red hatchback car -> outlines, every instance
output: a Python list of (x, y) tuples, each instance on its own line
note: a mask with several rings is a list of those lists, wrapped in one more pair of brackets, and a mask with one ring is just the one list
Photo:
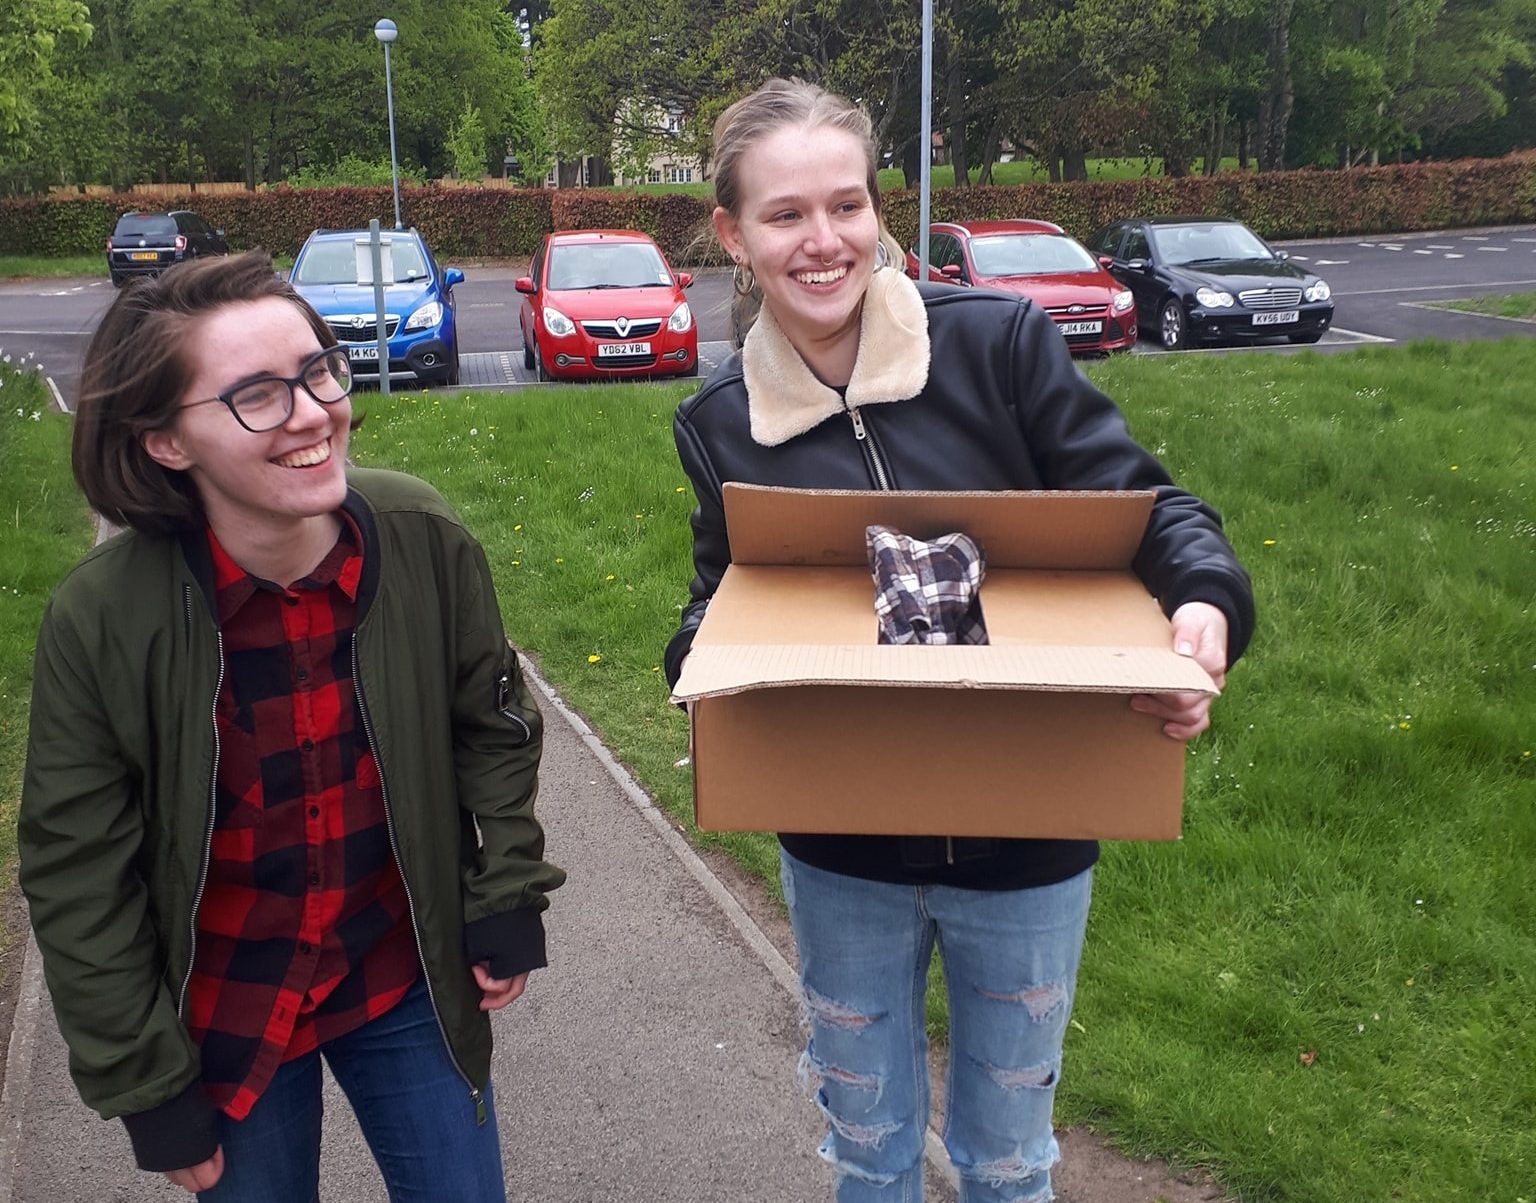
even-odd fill
[[(978, 286), (1028, 296), (1052, 316), (1074, 354), (1098, 354), (1127, 349), (1135, 344), (1137, 332), (1134, 294), (1108, 273), (1106, 266), (1055, 224), (1033, 220), (995, 220), (930, 225), (929, 280), (967, 286)], [(914, 251), (907, 255), (907, 275), (918, 279), (919, 263)]]
[(519, 278), (514, 287), (524, 295), (519, 316), (526, 368), (537, 370), (539, 380), (618, 378), (698, 374), (698, 331), (683, 290), (692, 284), (692, 273), (673, 271), (655, 242), (643, 232), (618, 230), (557, 231), (545, 237), (531, 263), (530, 276)]

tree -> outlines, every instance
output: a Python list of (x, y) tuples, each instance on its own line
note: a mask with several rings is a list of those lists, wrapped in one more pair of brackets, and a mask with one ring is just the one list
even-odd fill
[(87, 42), (92, 32), (88, 9), (80, 0), (8, 0), (0, 9), (0, 169), (27, 158), (31, 141), (27, 131), (34, 127), (38, 117), (38, 98), (54, 78), (54, 61), (60, 47)]
[(452, 174), (459, 179), (479, 179), (485, 172), (487, 153), (487, 134), (479, 110), (466, 96), (465, 107), (449, 131), (446, 147), (452, 167)]

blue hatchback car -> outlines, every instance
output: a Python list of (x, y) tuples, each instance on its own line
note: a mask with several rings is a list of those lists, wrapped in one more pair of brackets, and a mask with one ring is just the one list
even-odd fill
[[(452, 289), (465, 278), (460, 268), (440, 268), (419, 232), (412, 230), (384, 230), (391, 266), (384, 283), (390, 379), (411, 378), (427, 383), (457, 385), (461, 376)], [(375, 296), (369, 273), (359, 271), (359, 259), (368, 260), (368, 230), (316, 230), (309, 236), (294, 261), (289, 281), (331, 326), (359, 378), (379, 376)]]

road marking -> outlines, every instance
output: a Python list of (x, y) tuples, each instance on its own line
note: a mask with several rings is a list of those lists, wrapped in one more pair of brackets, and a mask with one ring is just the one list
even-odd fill
[(1415, 249), (1412, 253), (1420, 255), (1430, 255), (1434, 253), (1430, 250), (1422, 249)]
[(1502, 253), (1506, 252), (1508, 248), (1500, 246), (1481, 246), (1476, 248), (1479, 252), (1491, 252)]
[(1517, 237), (1512, 240), (1519, 243), (1536, 243), (1536, 238), (1525, 238)]
[(1397, 341), (1392, 338), (1354, 331), (1334, 326), (1329, 329), (1330, 334), (1345, 336), (1349, 340), (1355, 341), (1381, 343), (1391, 343)]
[[(1536, 327), (1536, 319), (1516, 317), (1449, 308), (1444, 304), (1438, 304), (1434, 302), (1405, 301), (1398, 304), (1403, 307), (1410, 307), (1433, 311), (1439, 313), (1449, 313), (1464, 317), (1485, 318)], [(1448, 298), (1448, 300), (1463, 298)]]
[(1309, 261), (1309, 257), (1301, 255), (1293, 254), (1289, 256), (1293, 261), (1305, 262)]
[(1375, 249), (1376, 243), (1367, 242), (1359, 242), (1357, 245), (1363, 248)]
[(1536, 279), (1526, 280), (1488, 281), (1472, 284), (1454, 285), (1444, 284), (1393, 288), (1346, 292), (1334, 292), (1333, 296), (1365, 296), (1428, 291), (1443, 291), (1452, 287), (1471, 288), (1489, 288), (1536, 285)]
[(1381, 244), (1380, 249), (1397, 252), (1402, 250), (1404, 246), (1397, 244)]
[(1449, 259), (1459, 259), (1464, 258), (1463, 254), (1453, 252), (1444, 254), (1444, 258)]
[(55, 382), (51, 376), (45, 376), (44, 379), (49, 388), (58, 407), (61, 411), (67, 414), (71, 412), (68, 406), (65, 402)]
[(1317, 266), (1346, 265), (1351, 261), (1347, 260), (1334, 260), (1320, 259), (1315, 262)]
[(1479, 236), (1469, 235), (1467, 236), (1463, 236), (1463, 241), (1474, 241), (1479, 242), (1484, 241), (1488, 241), (1488, 236)]
[(502, 308), (506, 307), (507, 302), (472, 302), (465, 307), (470, 308)]
[(1444, 251), (1454, 249), (1453, 244), (1426, 244), (1430, 250), (1439, 250)]

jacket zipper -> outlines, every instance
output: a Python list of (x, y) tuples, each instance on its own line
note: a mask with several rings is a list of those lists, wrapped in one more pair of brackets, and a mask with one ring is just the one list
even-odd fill
[(427, 966), (413, 895), (400, 852), (387, 781), (362, 683), (356, 633), (353, 634), (352, 665), (354, 688), (370, 753), (374, 758), (379, 774), (380, 786), (389, 838), (406, 896), (413, 934), (432, 1009), (450, 1061), (468, 1088), (475, 1110), (477, 1126), (483, 1126), (488, 1118), (482, 1091), (478, 1089), (459, 1063), (446, 1033)]
[[(891, 491), (890, 475), (877, 437), (873, 428), (866, 428), (858, 408), (849, 406), (844, 398), (844, 407), (852, 423), (855, 437), (861, 447), (867, 466), (878, 490)], [(946, 836), (946, 864), (954, 865), (954, 844), (952, 836)]]
[[(209, 785), (208, 814), (196, 888), (194, 894), (189, 918), (190, 938), (188, 962), (177, 1005), (178, 1017), (183, 1016), (187, 993), (194, 967), (197, 942), (197, 916), (206, 885), (216, 816), (217, 779), (221, 750), (217, 720), (217, 706), (225, 671), (225, 662), (221, 630), (215, 630), (218, 659), (218, 673), (210, 712), (213, 734), (213, 754)], [(184, 586), (189, 633), (192, 613), (190, 586)]]
[(877, 489), (888, 492), (891, 488), (890, 477), (873, 430), (866, 428), (858, 407), (849, 407), (844, 399), (844, 407), (851, 420), (855, 435)]

